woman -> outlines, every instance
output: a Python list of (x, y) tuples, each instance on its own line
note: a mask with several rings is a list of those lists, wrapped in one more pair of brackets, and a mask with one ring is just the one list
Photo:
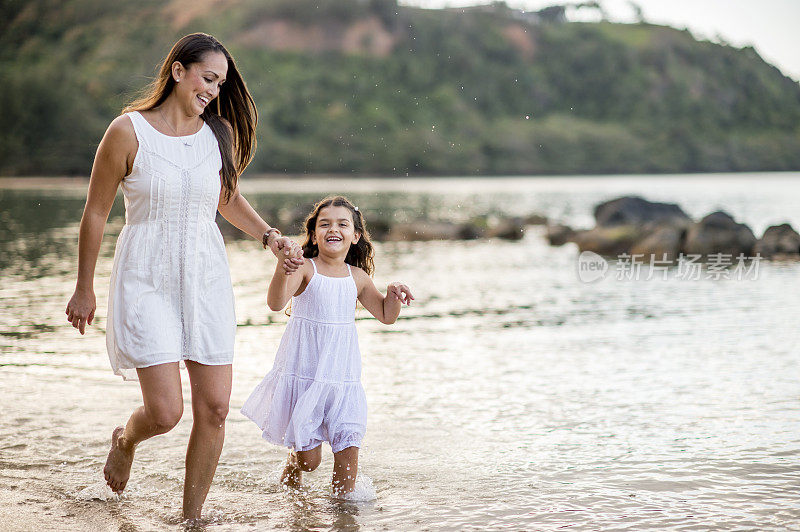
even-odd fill
[(108, 128), (98, 148), (91, 175), (87, 199), (80, 227), (78, 281), (66, 310), (67, 318), (83, 335), (87, 323), (91, 325), (96, 307), (92, 279), (105, 224), (119, 184), (125, 195), (126, 223), (118, 238), (109, 292), (107, 346), (112, 369), (125, 378), (139, 379), (144, 404), (133, 412), (125, 427), (116, 427), (104, 472), (109, 487), (121, 493), (127, 483), (136, 446), (143, 440), (173, 429), (183, 414), (179, 361), (185, 362), (191, 383), (193, 425), (186, 456), (183, 515), (187, 519), (199, 518), (222, 450), (231, 386), (231, 367), (236, 324), (231, 283), (223, 241), (214, 219), (217, 210), (232, 224), (269, 247), (289, 273), (303, 263), (298, 245), (267, 224), (238, 192), (238, 177), (250, 161), (255, 147), (256, 107), (229, 53), (215, 38), (198, 32), (182, 38), (173, 47), (144, 97), (131, 104)]

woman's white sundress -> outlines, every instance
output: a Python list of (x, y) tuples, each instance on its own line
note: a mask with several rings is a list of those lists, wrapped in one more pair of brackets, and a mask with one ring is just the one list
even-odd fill
[(138, 111), (126, 114), (132, 122), (139, 145), (131, 172), (122, 182), (126, 222), (117, 241), (110, 283), (106, 340), (109, 358), (114, 372), (125, 379), (137, 380), (136, 369), (169, 362), (191, 360), (204, 364), (215, 365), (232, 363), (236, 325), (232, 287), (224, 242), (215, 220), (221, 185), (220, 172), (222, 162), (216, 138), (207, 123), (193, 136), (172, 137), (157, 131)]
[(292, 299), (292, 314), (286, 326), (272, 369), (250, 395), (241, 411), (261, 428), (263, 438), (269, 442), (302, 451), (313, 449), (325, 440), (330, 444), (334, 453), (351, 446), (360, 447), (366, 428), (367, 407), (365, 393), (360, 381), (361, 359), (355, 323), (357, 288), (349, 265), (350, 275), (340, 278), (318, 274), (315, 262), (311, 258), (314, 274), (303, 292)]

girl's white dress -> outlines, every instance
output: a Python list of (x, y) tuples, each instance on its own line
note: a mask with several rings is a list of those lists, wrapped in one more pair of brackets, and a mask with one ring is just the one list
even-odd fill
[(261, 428), (263, 438), (269, 442), (302, 451), (313, 449), (325, 440), (330, 444), (334, 453), (351, 446), (360, 447), (366, 428), (367, 405), (365, 393), (360, 381), (361, 364), (355, 320), (357, 288), (348, 264), (349, 276), (340, 278), (324, 276), (317, 272), (315, 262), (311, 258), (314, 274), (303, 292), (292, 299), (292, 313), (285, 330), (272, 369), (250, 395), (241, 411)]
[(135, 369), (163, 363), (190, 360), (211, 365), (232, 363), (236, 325), (232, 287), (223, 238), (215, 221), (221, 186), (220, 173), (222, 162), (216, 138), (207, 123), (193, 136), (172, 137), (159, 132), (136, 111), (126, 114), (132, 122), (139, 143), (131, 173), (122, 180), (126, 222), (117, 240), (109, 293), (106, 341), (109, 358), (114, 372), (126, 379), (137, 379)]

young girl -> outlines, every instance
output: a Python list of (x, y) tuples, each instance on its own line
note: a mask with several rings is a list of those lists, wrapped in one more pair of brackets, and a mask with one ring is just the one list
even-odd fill
[(414, 299), (408, 287), (400, 283), (389, 283), (386, 296), (382, 296), (370, 277), (373, 272), (373, 248), (361, 212), (346, 198), (337, 195), (318, 202), (305, 223), (305, 240), (302, 247), (304, 257), (309, 258), (294, 274), (287, 273), (279, 263), (269, 286), (267, 300), (269, 308), (279, 312), (292, 297), (291, 315), (276, 355), (273, 368), (251, 394), (241, 411), (261, 428), (264, 440), (291, 448), (281, 481), (290, 486), (298, 486), (302, 471), (314, 471), (321, 460), (321, 444), (324, 440), (331, 445), (334, 456), (332, 485), (334, 496), (341, 497), (353, 490), (357, 473), (358, 450), (366, 429), (366, 397), (360, 381), (361, 363), (355, 321), (356, 298), (376, 318), (386, 324), (394, 324), (403, 303), (409, 304)]

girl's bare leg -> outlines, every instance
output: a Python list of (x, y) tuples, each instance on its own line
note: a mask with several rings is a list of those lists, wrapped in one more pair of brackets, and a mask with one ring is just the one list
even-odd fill
[(184, 519), (195, 519), (199, 518), (216, 469), (223, 445), (225, 430), (225, 422), (228, 412), (232, 381), (232, 365), (205, 365), (186, 360), (186, 366), (190, 378), (192, 393), (192, 402), (193, 424), (186, 457), (186, 469), (184, 489), (183, 514)]
[(302, 479), (302, 474), (298, 462), (296, 453), (293, 451), (289, 451), (286, 464), (280, 478), (280, 482), (281, 484), (291, 488), (296, 488), (300, 486)]
[(183, 414), (183, 403), (178, 362), (137, 369), (144, 404), (136, 409), (130, 417), (125, 427), (117, 427), (112, 434), (112, 443), (104, 469), (104, 476), (110, 488), (119, 494), (123, 491), (128, 481), (136, 447), (140, 442), (159, 434), (166, 433), (177, 424)]
[(358, 456), (359, 448), (354, 446), (345, 448), (341, 451), (334, 454), (334, 465), (332, 483), (333, 493), (335, 497), (343, 497), (354, 490), (358, 466)]
[(287, 486), (295, 488), (300, 485), (302, 477), (302, 471), (310, 472), (315, 470), (321, 462), (321, 444), (313, 449), (306, 451), (290, 451), (287, 462), (280, 479), (281, 483)]

